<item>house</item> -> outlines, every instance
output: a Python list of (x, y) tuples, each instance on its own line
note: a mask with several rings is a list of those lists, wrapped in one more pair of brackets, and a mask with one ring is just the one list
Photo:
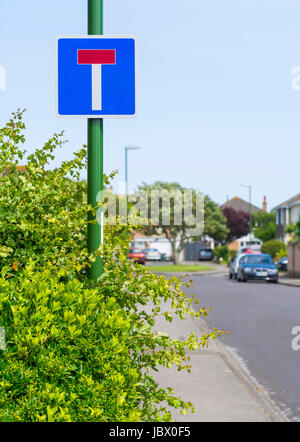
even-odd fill
[(229, 250), (236, 250), (236, 251), (240, 250), (244, 248), (251, 247), (252, 250), (255, 250), (260, 251), (262, 246), (262, 241), (259, 239), (254, 237), (252, 233), (251, 237), (251, 239), (249, 234), (248, 233), (248, 235), (241, 237), (229, 244), (228, 245)]
[[(232, 242), (228, 245), (229, 250), (233, 250), (237, 251), (243, 248), (248, 247), (259, 250), (261, 249), (262, 241), (256, 238), (248, 233), (248, 235), (242, 237)], [(249, 202), (246, 201), (236, 196), (231, 199), (226, 201), (224, 204), (220, 205), (220, 207), (222, 210), (226, 208), (232, 208), (237, 211), (242, 211), (249, 214)], [(252, 204), (251, 205), (251, 213), (259, 212), (260, 210), (267, 211), (267, 206), (266, 197), (264, 197), (262, 209)]]
[(300, 193), (276, 206), (273, 210), (276, 211), (276, 239), (288, 243), (289, 239), (289, 235), (284, 231), (289, 224), (293, 224), (298, 222), (300, 217)]
[[(247, 213), (248, 215), (249, 211), (249, 202), (246, 201), (236, 196), (231, 199), (226, 201), (224, 204), (220, 205), (220, 208), (223, 209), (229, 207), (234, 209), (237, 211), (243, 211)], [(262, 209), (252, 204), (251, 205), (251, 212), (254, 213)], [(264, 198), (264, 204), (266, 204), (266, 200)]]

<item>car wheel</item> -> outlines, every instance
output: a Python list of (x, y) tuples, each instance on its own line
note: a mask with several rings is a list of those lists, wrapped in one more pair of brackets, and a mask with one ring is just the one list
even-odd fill
[(246, 278), (244, 274), (242, 276), (242, 280), (243, 282), (247, 282), (248, 279)]

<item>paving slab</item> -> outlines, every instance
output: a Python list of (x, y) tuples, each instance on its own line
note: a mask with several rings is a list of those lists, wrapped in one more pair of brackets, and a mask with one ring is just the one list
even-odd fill
[[(259, 393), (259, 389), (248, 375), (243, 372), (237, 360), (233, 360), (230, 352), (226, 350), (225, 346), (217, 340), (210, 342), (208, 349), (203, 349), (190, 353), (192, 369), (190, 373), (184, 371), (178, 372), (175, 366), (170, 369), (160, 368), (159, 372), (153, 372), (153, 377), (164, 387), (172, 387), (176, 395), (194, 404), (196, 412), (182, 416), (179, 411), (172, 409), (172, 415), (175, 421), (180, 422), (263, 422), (286, 421), (285, 417), (281, 414), (273, 402), (268, 398)], [(159, 317), (155, 326), (156, 331), (165, 331), (173, 338), (184, 340), (192, 331), (198, 336), (208, 331), (205, 322), (191, 317), (184, 321), (177, 317), (170, 323), (165, 321), (164, 317)], [(170, 304), (166, 303), (162, 311), (170, 310)], [(151, 305), (147, 305), (147, 309), (151, 310)]]
[(195, 405), (196, 413), (189, 413), (183, 416), (176, 410), (172, 414), (175, 421), (180, 422), (270, 422), (271, 418), (263, 408), (236, 376), (223, 359), (220, 354), (204, 352), (203, 354), (195, 354), (191, 356), (191, 362), (192, 368), (191, 373), (183, 372), (178, 372), (174, 367), (170, 370), (166, 369), (161, 369), (159, 373), (155, 374), (155, 378), (159, 382), (161, 386), (173, 388), (176, 394), (186, 401), (190, 401)]
[(300, 279), (296, 278), (285, 277), (285, 276), (283, 277), (279, 277), (278, 283), (279, 282), (281, 284), (290, 286), (299, 287), (300, 287)]

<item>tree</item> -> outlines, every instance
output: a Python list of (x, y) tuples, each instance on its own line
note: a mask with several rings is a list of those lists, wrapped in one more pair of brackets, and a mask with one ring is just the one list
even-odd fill
[[(137, 189), (146, 193), (150, 202), (150, 212), (154, 205), (154, 200), (153, 195), (157, 191), (162, 198), (159, 204), (159, 215), (155, 224), (145, 226), (144, 230), (145, 234), (150, 235), (161, 231), (170, 242), (175, 264), (179, 264), (181, 253), (185, 246), (191, 239), (196, 240), (200, 239), (204, 235), (208, 235), (218, 241), (224, 240), (227, 234), (226, 221), (217, 205), (209, 197), (193, 191), (190, 201), (185, 199), (186, 192), (192, 192), (176, 183), (169, 183), (157, 181), (152, 186), (145, 183)], [(191, 228), (191, 219), (196, 216), (196, 228)], [(194, 214), (187, 219), (184, 215), (186, 211)], [(163, 204), (164, 196), (169, 199), (170, 204)], [(168, 215), (170, 216), (168, 224), (163, 222)], [(181, 218), (181, 222), (178, 222), (178, 218)]]
[(275, 212), (269, 212), (259, 211), (254, 214), (254, 224), (255, 222), (254, 233), (255, 237), (259, 239), (264, 242), (272, 240), (276, 238)]
[(227, 207), (223, 209), (223, 213), (226, 218), (227, 222), (227, 226), (229, 230), (226, 240), (229, 243), (239, 238), (248, 234), (249, 232), (249, 214), (241, 210), (238, 211), (231, 207)]
[(216, 203), (212, 201), (210, 197), (206, 195), (204, 198), (204, 227), (203, 234), (208, 236), (212, 238), (217, 242), (221, 242), (225, 241), (228, 233), (228, 229), (226, 225), (226, 219), (223, 214), (222, 211)]
[(289, 234), (289, 240), (293, 241), (295, 240), (299, 240), (300, 236), (300, 216), (299, 219), (296, 223), (292, 223), (288, 225), (285, 229), (285, 233)]

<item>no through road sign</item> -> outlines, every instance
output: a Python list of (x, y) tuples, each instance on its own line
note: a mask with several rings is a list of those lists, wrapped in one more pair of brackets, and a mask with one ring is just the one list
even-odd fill
[(98, 35), (72, 37), (63, 35), (57, 39), (57, 112), (59, 116), (77, 116), (90, 118), (117, 117), (133, 117), (136, 113), (136, 94), (135, 85), (136, 81), (135, 58), (135, 37), (110, 37)]

